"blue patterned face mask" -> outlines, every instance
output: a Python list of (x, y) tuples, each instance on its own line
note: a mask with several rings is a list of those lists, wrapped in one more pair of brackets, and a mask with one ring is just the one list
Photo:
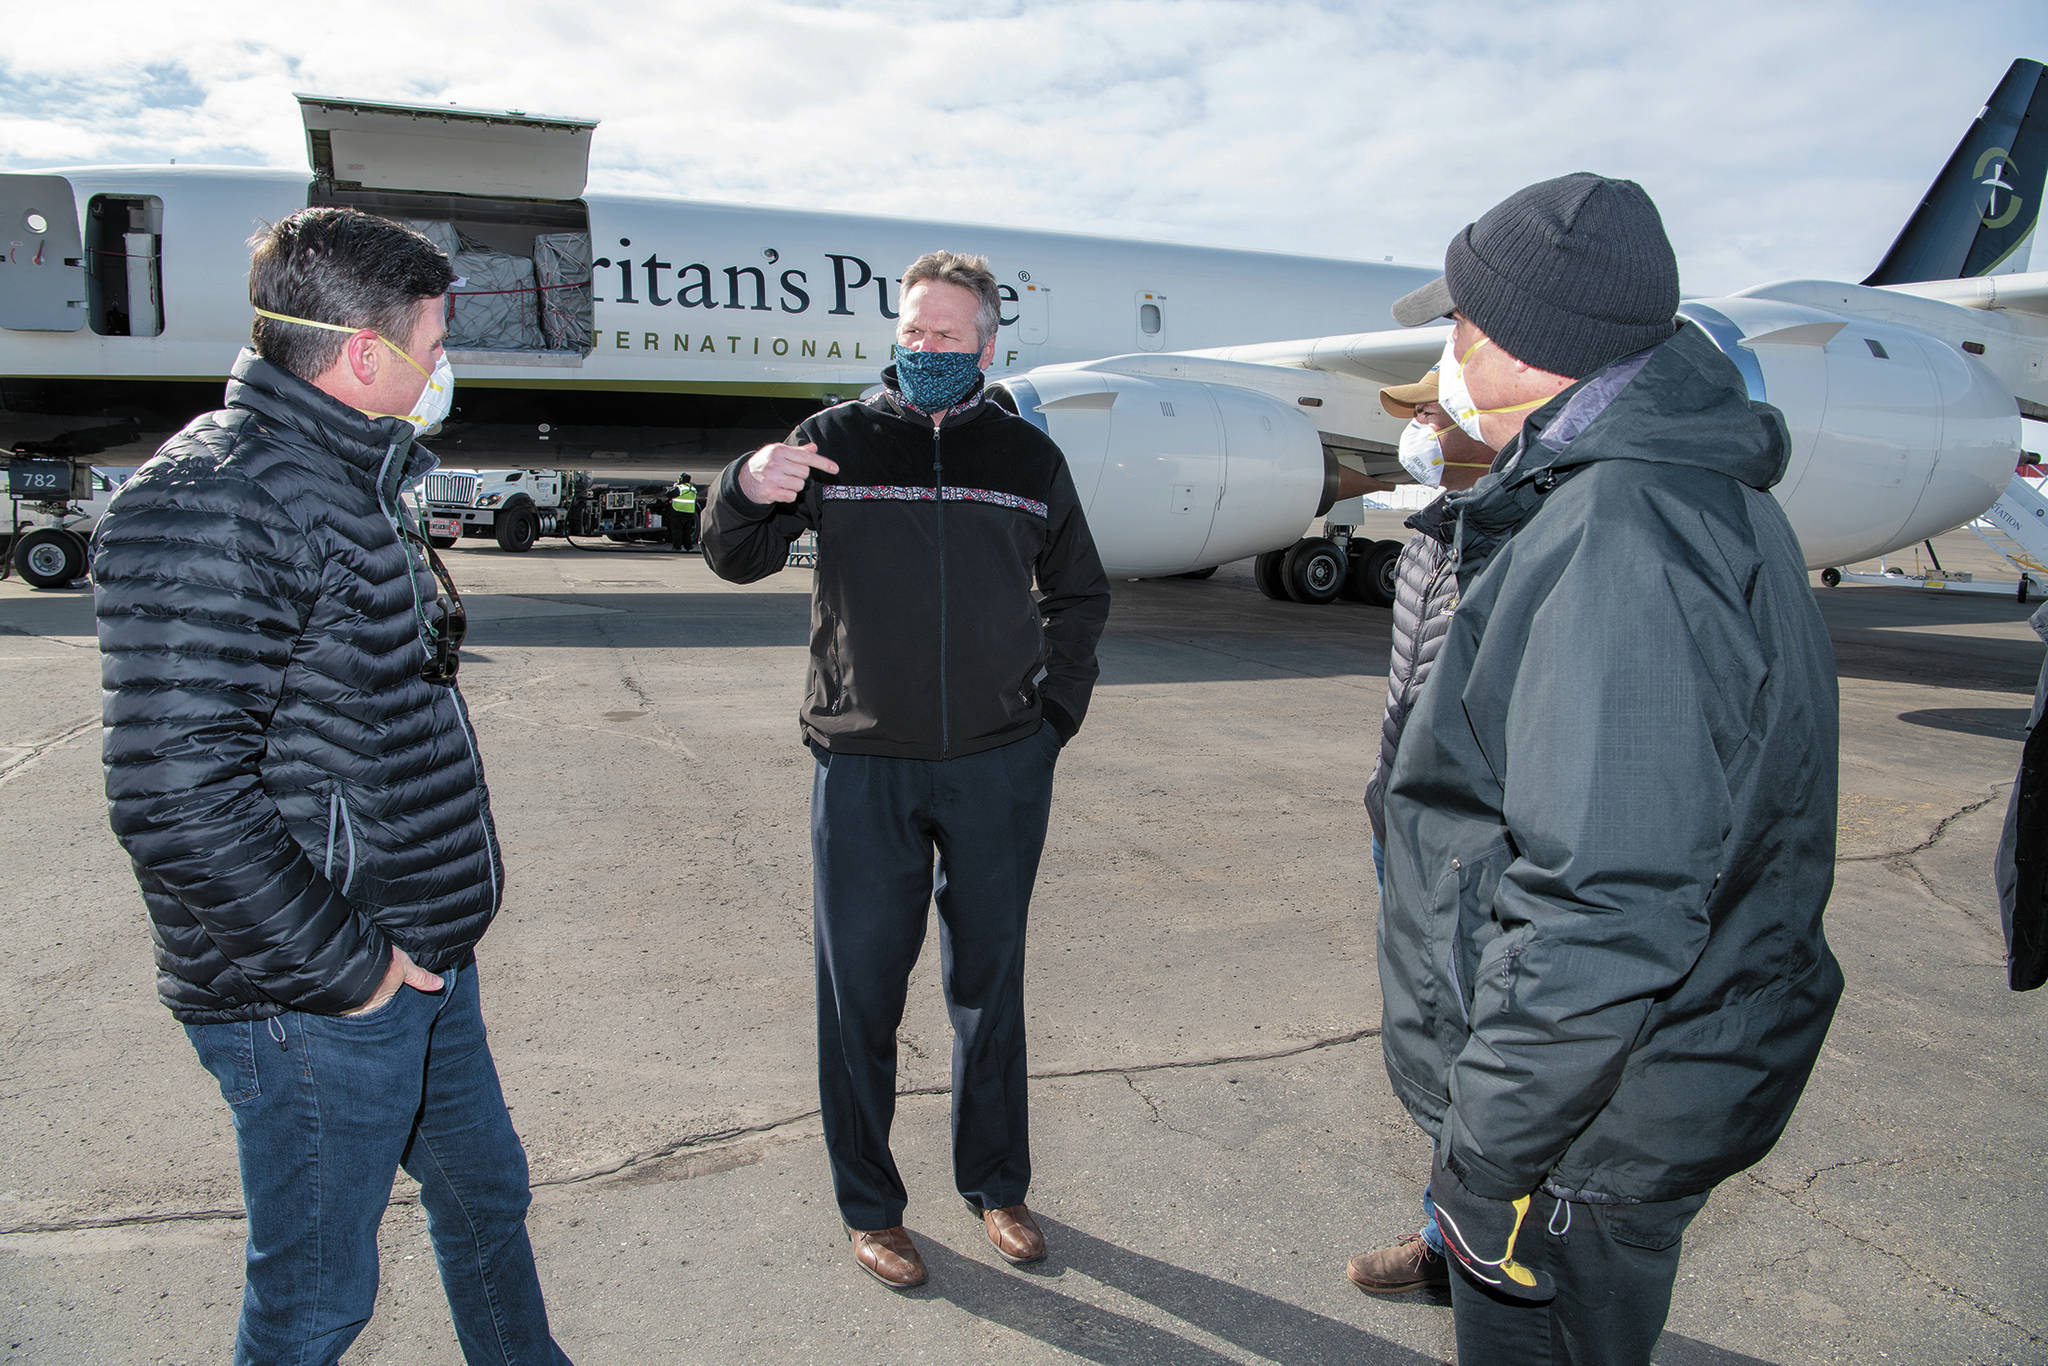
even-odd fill
[(942, 412), (958, 403), (972, 391), (980, 376), (979, 352), (913, 351), (896, 344), (891, 348), (899, 390), (910, 404), (928, 413)]

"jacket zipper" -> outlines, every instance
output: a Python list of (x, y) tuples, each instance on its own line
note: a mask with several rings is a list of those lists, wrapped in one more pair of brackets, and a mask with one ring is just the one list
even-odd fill
[[(484, 840), (487, 867), (491, 881), (493, 914), (501, 907), (502, 891), (498, 871), (499, 855), (488, 818), (487, 791), (475, 737), (455, 686), (435, 689), (445, 693), (453, 710), (470, 756), (479, 792), (478, 824)], [(408, 583), (413, 595), (416, 623), (423, 620), (419, 598), (418, 571), (430, 572), (422, 557), (417, 566), (400, 524), (396, 502), (396, 487), (388, 503), (383, 492), (391, 465), (400, 448), (395, 441), (388, 449), (378, 476), (377, 499), (406, 559)], [(431, 652), (423, 633), (420, 637), (422, 648)], [(436, 466), (429, 464), (428, 472)]]
[(947, 605), (944, 521), (943, 473), (941, 457), (941, 427), (936, 422), (933, 428), (933, 461), (937, 550), (938, 558), (939, 664), (938, 674), (941, 745), (941, 758), (950, 757), (950, 740), (947, 671)]

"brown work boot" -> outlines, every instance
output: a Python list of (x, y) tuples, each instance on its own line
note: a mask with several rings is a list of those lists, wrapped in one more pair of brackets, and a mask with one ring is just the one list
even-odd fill
[(992, 1244), (1005, 1259), (1015, 1264), (1035, 1262), (1043, 1258), (1046, 1250), (1042, 1232), (1033, 1215), (1023, 1203), (983, 1211), (982, 1216), (985, 1228)]
[(872, 1231), (848, 1230), (857, 1263), (874, 1278), (893, 1289), (909, 1289), (923, 1284), (928, 1276), (921, 1256), (905, 1228), (899, 1225), (890, 1228)]
[(1376, 1294), (1397, 1294), (1422, 1289), (1444, 1290), (1449, 1286), (1448, 1263), (1417, 1232), (1402, 1236), (1393, 1246), (1353, 1256), (1347, 1264), (1347, 1278), (1361, 1290)]

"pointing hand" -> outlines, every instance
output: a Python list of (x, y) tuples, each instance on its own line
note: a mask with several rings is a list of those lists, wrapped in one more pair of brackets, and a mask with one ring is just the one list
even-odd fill
[(785, 503), (794, 501), (813, 470), (837, 474), (839, 468), (835, 462), (819, 454), (815, 442), (797, 446), (779, 443), (762, 447), (750, 456), (742, 466), (738, 478), (739, 490), (754, 503)]

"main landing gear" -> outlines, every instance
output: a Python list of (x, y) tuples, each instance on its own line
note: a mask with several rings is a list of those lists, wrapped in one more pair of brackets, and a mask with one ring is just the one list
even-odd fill
[(1259, 555), (1254, 562), (1254, 580), (1268, 599), (1318, 605), (1342, 598), (1382, 607), (1392, 606), (1402, 542), (1389, 540), (1367, 541), (1351, 537), (1346, 545), (1327, 537), (1308, 537), (1291, 546)]

